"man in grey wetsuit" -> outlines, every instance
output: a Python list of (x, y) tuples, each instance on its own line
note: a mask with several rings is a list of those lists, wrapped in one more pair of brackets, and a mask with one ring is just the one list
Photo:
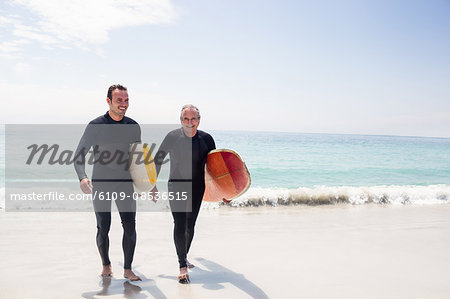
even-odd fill
[[(106, 99), (109, 106), (109, 111), (93, 120), (88, 125), (80, 141), (75, 154), (75, 167), (80, 183), (81, 190), (87, 194), (93, 193), (93, 201), (97, 224), (97, 232), (96, 241), (102, 261), (103, 267), (101, 274), (104, 278), (112, 276), (111, 263), (109, 257), (109, 233), (111, 222), (111, 201), (115, 200), (121, 219), (123, 230), (123, 237), (122, 244), (124, 255), (124, 277), (132, 281), (140, 280), (131, 269), (136, 242), (136, 231), (135, 227), (136, 205), (133, 194), (134, 190), (128, 166), (129, 154), (129, 148), (132, 143), (141, 141), (141, 135), (140, 128), (136, 121), (124, 115), (130, 103), (126, 87), (119, 85), (113, 85), (109, 87)], [(94, 160), (92, 183), (85, 171), (86, 155), (91, 147), (93, 150)]]
[(189, 251), (194, 234), (194, 229), (196, 221), (201, 205), (205, 188), (205, 168), (206, 158), (209, 152), (215, 148), (215, 142), (211, 135), (203, 131), (197, 129), (200, 122), (200, 113), (197, 107), (190, 105), (186, 105), (182, 108), (180, 118), (182, 127), (169, 132), (163, 141), (155, 157), (155, 162), (158, 174), (164, 161), (164, 157), (168, 154), (170, 155), (170, 174), (168, 186), (169, 197), (178, 198), (183, 198), (185, 193), (187, 201), (171, 200), (170, 204), (174, 221), (174, 229), (173, 236), (179, 263), (180, 273), (178, 277), (180, 283), (189, 283), (188, 269), (194, 266), (187, 261), (187, 255)]

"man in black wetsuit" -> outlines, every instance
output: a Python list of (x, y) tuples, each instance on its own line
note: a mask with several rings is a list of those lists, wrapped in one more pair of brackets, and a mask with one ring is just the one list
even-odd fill
[[(122, 244), (124, 255), (124, 277), (134, 281), (141, 279), (132, 272), (131, 268), (136, 242), (135, 218), (136, 214), (136, 203), (133, 197), (134, 190), (128, 166), (130, 144), (141, 141), (141, 135), (140, 128), (136, 121), (125, 116), (129, 103), (128, 93), (126, 87), (119, 85), (113, 85), (108, 89), (107, 100), (109, 111), (93, 120), (88, 125), (80, 141), (75, 153), (75, 168), (80, 181), (80, 188), (84, 193), (93, 194), (93, 201), (97, 224), (97, 232), (96, 241), (102, 261), (103, 267), (101, 275), (106, 278), (112, 276), (111, 263), (109, 257), (109, 233), (111, 222), (111, 200), (115, 201), (119, 211), (123, 228), (123, 237)], [(89, 162), (94, 164), (93, 168), (92, 183), (85, 171), (86, 155), (92, 147), (93, 153)]]
[[(180, 270), (180, 274), (178, 277), (180, 283), (189, 283), (188, 268), (195, 267), (187, 261), (187, 254), (189, 251), (194, 234), (195, 223), (200, 209), (205, 188), (204, 171), (207, 155), (211, 150), (215, 149), (215, 143), (212, 137), (207, 133), (197, 129), (200, 122), (200, 113), (197, 107), (190, 105), (186, 105), (182, 108), (180, 117), (182, 128), (169, 132), (163, 141), (155, 157), (155, 162), (158, 174), (166, 154), (170, 154), (170, 174), (168, 186), (168, 198), (172, 197), (176, 199), (170, 201), (171, 208), (174, 221), (174, 241), (177, 253)], [(181, 199), (186, 195), (187, 201), (177, 200)]]

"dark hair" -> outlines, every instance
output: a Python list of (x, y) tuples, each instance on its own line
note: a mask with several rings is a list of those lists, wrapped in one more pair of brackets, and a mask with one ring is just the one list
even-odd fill
[(127, 88), (119, 84), (114, 84), (116, 85), (112, 85), (108, 88), (107, 97), (108, 98), (111, 100), (112, 100), (112, 92), (116, 89), (120, 90), (124, 90), (127, 91)]

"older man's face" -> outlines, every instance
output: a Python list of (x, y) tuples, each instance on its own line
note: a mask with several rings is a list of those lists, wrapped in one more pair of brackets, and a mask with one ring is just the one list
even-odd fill
[(198, 126), (200, 122), (200, 120), (198, 117), (197, 112), (195, 109), (189, 108), (183, 111), (181, 119), (181, 123), (183, 127), (183, 129), (185, 133), (188, 137), (193, 137), (196, 135)]

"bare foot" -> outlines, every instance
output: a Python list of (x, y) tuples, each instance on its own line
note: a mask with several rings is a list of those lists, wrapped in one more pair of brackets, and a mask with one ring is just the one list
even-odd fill
[(179, 283), (184, 284), (189, 284), (190, 282), (189, 278), (188, 271), (187, 267), (182, 267), (184, 268), (180, 268), (180, 274), (178, 276)]
[(191, 263), (186, 259), (186, 264), (188, 269), (191, 269), (195, 267), (195, 265)]
[(103, 269), (101, 275), (103, 277), (112, 277), (113, 275), (113, 274), (112, 270), (111, 265), (105, 265), (107, 266), (103, 266)]
[(124, 269), (124, 278), (129, 279), (131, 281), (141, 281), (141, 278), (139, 276), (135, 275), (133, 271), (130, 269)]

